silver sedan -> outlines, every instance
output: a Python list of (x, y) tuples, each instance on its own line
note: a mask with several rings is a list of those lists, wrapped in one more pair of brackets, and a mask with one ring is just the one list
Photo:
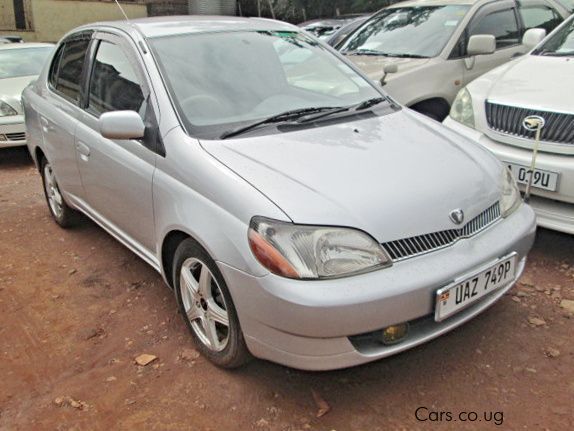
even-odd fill
[(115, 22), (80, 27), (64, 37), (36, 83), (25, 90), (23, 99), (29, 136), (28, 146), (42, 176), (51, 215), (62, 228), (73, 223), (77, 212), (84, 213), (161, 273), (175, 293), (182, 315), (199, 350), (219, 367), (241, 366), (251, 355), (301, 369), (322, 370), (351, 366), (379, 359), (426, 342), (466, 322), (498, 300), (520, 276), (536, 233), (533, 210), (523, 203), (511, 174), (486, 150), (437, 123), (397, 104), (340, 55), (290, 24), (257, 19), (185, 17)]

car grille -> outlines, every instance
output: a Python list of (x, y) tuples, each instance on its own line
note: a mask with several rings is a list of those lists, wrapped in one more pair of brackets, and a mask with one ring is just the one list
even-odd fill
[(21, 141), (26, 139), (26, 134), (25, 132), (21, 132), (19, 133), (7, 133), (6, 136), (9, 142), (10, 141)]
[(477, 216), (461, 228), (441, 231), (436, 232), (393, 241), (382, 244), (389, 255), (394, 262), (400, 261), (447, 247), (453, 244), (463, 238), (467, 238), (477, 234), (498, 220), (501, 216), (499, 202), (496, 203)]
[(541, 132), (541, 140), (547, 142), (566, 144), (574, 144), (574, 114), (570, 114), (551, 112), (496, 104), (486, 101), (486, 115), (489, 128), (497, 132), (529, 139), (535, 139), (535, 132), (531, 132), (525, 129), (522, 125), (524, 119), (529, 116), (534, 115), (544, 118), (546, 123)]

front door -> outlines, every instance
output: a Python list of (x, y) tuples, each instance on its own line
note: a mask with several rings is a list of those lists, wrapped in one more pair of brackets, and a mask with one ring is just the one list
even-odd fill
[(103, 113), (122, 110), (130, 110), (138, 112), (145, 121), (153, 108), (149, 101), (149, 92), (137, 54), (130, 45), (119, 36), (102, 33), (96, 35), (92, 51), (95, 55), (91, 67), (86, 88), (86, 107), (80, 116), (76, 134), (76, 145), (79, 169), (89, 211), (101, 223), (146, 257), (155, 252), (155, 239), (152, 194), (152, 184), (157, 154), (149, 148), (143, 140), (112, 140), (102, 137), (99, 132), (98, 119)]

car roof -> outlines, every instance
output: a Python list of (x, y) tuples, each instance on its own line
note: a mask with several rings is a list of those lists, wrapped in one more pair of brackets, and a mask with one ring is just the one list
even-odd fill
[(0, 45), (0, 50), (20, 49), (31, 48), (52, 47), (54, 47), (54, 45), (49, 43), (11, 43), (7, 44), (4, 44)]
[(455, 5), (473, 5), (486, 0), (407, 0), (394, 4), (388, 8), (393, 8), (409, 6), (426, 6), (424, 5), (432, 6)]
[(128, 21), (116, 21), (102, 22), (87, 26), (81, 27), (75, 31), (85, 28), (104, 27), (111, 27), (131, 33), (135, 29), (145, 37), (149, 38), (191, 33), (246, 31), (301, 31), (296, 26), (283, 22), (269, 19), (259, 18), (247, 18), (228, 16), (167, 16), (165, 17), (157, 17), (136, 19)]

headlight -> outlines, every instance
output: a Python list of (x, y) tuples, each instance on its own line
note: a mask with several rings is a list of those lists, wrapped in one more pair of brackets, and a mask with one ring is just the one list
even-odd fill
[(475, 128), (474, 115), (471, 96), (469, 92), (466, 88), (462, 88), (464, 89), (460, 90), (451, 108), (450, 115), (452, 119), (465, 125), (471, 128)]
[(513, 213), (520, 204), (521, 202), (521, 195), (516, 182), (510, 170), (505, 168), (502, 173), (501, 180), (501, 188), (502, 194), (500, 202), (502, 217), (506, 217)]
[(0, 101), (0, 117), (10, 116), (14, 116), (17, 115), (17, 111), (14, 109), (8, 104), (2, 101)]
[(391, 265), (391, 260), (378, 242), (364, 232), (349, 228), (327, 227), (300, 225), (277, 221), (261, 217), (253, 217), (248, 235), (251, 249), (258, 261), (272, 273), (289, 278), (302, 279), (320, 279), (341, 277), (368, 271)]

